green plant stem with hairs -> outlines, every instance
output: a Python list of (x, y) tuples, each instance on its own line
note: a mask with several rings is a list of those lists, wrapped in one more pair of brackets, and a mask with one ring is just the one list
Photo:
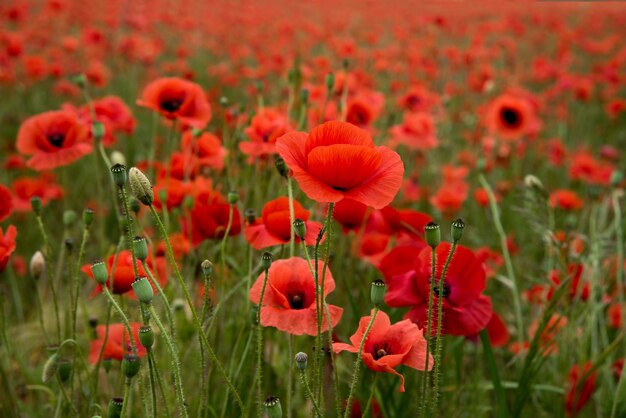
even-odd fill
[(432, 257), (431, 262), (432, 262), (428, 304), (427, 329), (426, 336), (427, 340), (425, 369), (422, 375), (421, 382), (421, 387), (420, 410), (422, 414), (426, 415), (427, 405), (427, 390), (430, 383), (430, 374), (429, 374), (431, 346), (432, 316), (432, 312), (434, 295), (434, 291), (436, 268), (436, 247), (432, 247)]
[(131, 381), (132, 379), (127, 377), (126, 379), (125, 377), (124, 389), (124, 393), (122, 409), (120, 416), (120, 418), (124, 418), (125, 417), (129, 402), (130, 393)]
[(192, 314), (193, 319), (200, 336), (201, 340), (207, 351), (211, 360), (226, 383), (229, 389), (233, 394), (241, 413), (244, 413), (244, 406), (240, 396), (227, 374), (209, 342), (205, 334), (189, 292), (174, 257), (172, 247), (166, 230), (153, 205), (149, 205), (149, 208), (165, 241), (168, 258), (171, 264), (174, 269), (175, 275), (181, 287), (187, 303)]
[(290, 233), (289, 251), (290, 257), (294, 257), (295, 247), (295, 231), (294, 227), (295, 215), (294, 202), (293, 191), (293, 187), (291, 177), (288, 177), (287, 180), (288, 198), (289, 204), (290, 226), (291, 224)]
[(235, 205), (231, 203), (229, 206), (229, 213), (228, 222), (222, 239), (220, 245), (220, 260), (222, 269), (221, 273), (223, 278), (225, 275), (225, 252), (226, 242), (230, 232), (232, 226), (234, 214), (234, 207)]
[(357, 355), (354, 366), (354, 372), (348, 398), (347, 399), (346, 409), (344, 414), (344, 418), (350, 417), (352, 402), (353, 397), (355, 388), (359, 378), (360, 369), (362, 361), (362, 355), (365, 343), (366, 343), (367, 337), (372, 327), (376, 317), (379, 310), (378, 306), (374, 306), (374, 308), (370, 320), (362, 337)]
[(131, 347), (132, 353), (136, 355), (137, 353), (136, 345), (134, 339), (132, 336), (133, 335), (129, 320), (122, 309), (119, 305), (115, 300), (113, 296), (110, 292), (107, 286), (102, 286), (102, 291), (108, 299), (110, 303), (119, 314), (127, 331), (129, 336), (131, 336), (130, 340)]
[(257, 359), (256, 374), (257, 396), (257, 416), (260, 418), (263, 416), (262, 384), (262, 362), (263, 340), (261, 320), (261, 315), (262, 305), (268, 279), (268, 269), (265, 269), (264, 275), (264, 279), (257, 310), (257, 322), (256, 326), (257, 336)]
[[(624, 271), (623, 267), (624, 263), (624, 245), (622, 211), (619, 200), (621, 191), (613, 191), (612, 201), (614, 212), (614, 226), (616, 239), (617, 259), (616, 258), (617, 270), (616, 277), (619, 301), (621, 308), (622, 324), (624, 317)], [(626, 372), (622, 372), (620, 376), (611, 409), (611, 418), (615, 418), (626, 412)]]
[(52, 270), (51, 253), (51, 249), (49, 243), (48, 236), (40, 214), (36, 214), (36, 218), (38, 226), (43, 242), (43, 253), (46, 264), (45, 271), (49, 282), (52, 295), (53, 306), (55, 311), (56, 327), (57, 341), (61, 341), (61, 322), (60, 318), (57, 293), (53, 275), (48, 273)]
[(315, 412), (316, 417), (322, 417), (324, 416), (317, 403), (311, 391), (305, 371), (306, 370), (300, 370), (300, 378), (303, 386), (305, 390), (305, 394), (307, 398), (311, 401)]

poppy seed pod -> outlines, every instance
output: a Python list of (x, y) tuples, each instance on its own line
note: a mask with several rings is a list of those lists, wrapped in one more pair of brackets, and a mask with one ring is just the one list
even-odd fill
[(296, 218), (293, 223), (293, 227), (295, 231), (296, 236), (303, 240), (306, 234), (306, 225), (305, 221), (299, 218)]
[(231, 191), (232, 192), (228, 192), (227, 198), (230, 205), (235, 205), (239, 200), (239, 196), (237, 192)]
[(136, 258), (141, 261), (145, 261), (148, 256), (148, 250), (146, 238), (137, 236), (133, 240), (133, 247)]
[(441, 237), (440, 226), (434, 222), (430, 222), (424, 227), (426, 241), (428, 245), (432, 248), (436, 248), (441, 241)]
[(150, 350), (154, 343), (155, 338), (154, 336), (154, 332), (151, 326), (147, 325), (145, 326), (141, 326), (138, 331), (138, 337), (141, 344), (144, 347), (148, 350)]
[(326, 87), (328, 92), (332, 92), (334, 88), (335, 82), (335, 78), (334, 73), (331, 72), (326, 75), (325, 81)]
[(32, 255), (30, 262), (30, 270), (31, 276), (35, 279), (39, 279), (45, 270), (46, 265), (45, 263), (45, 259), (41, 251), (37, 251)]
[(94, 215), (94, 211), (90, 208), (85, 208), (83, 211), (82, 218), (85, 228), (89, 227), (93, 221)]
[(379, 306), (383, 304), (386, 291), (386, 286), (383, 280), (378, 279), (372, 282), (371, 287), (371, 292), (370, 294), (372, 303), (376, 306)]
[(66, 382), (69, 378), (71, 376), (72, 368), (72, 363), (68, 360), (64, 359), (60, 359), (59, 361), (58, 359), (58, 371), (59, 377), (62, 382)]
[(122, 410), (124, 402), (124, 398), (115, 397), (117, 398), (112, 398), (110, 402), (109, 401), (108, 414), (108, 418), (119, 418), (121, 415)]
[(95, 140), (100, 140), (104, 137), (106, 133), (106, 129), (104, 124), (100, 122), (97, 121), (92, 124), (92, 134)]
[(63, 216), (62, 217), (64, 226), (69, 227), (71, 227), (76, 221), (78, 217), (75, 211), (71, 210), (67, 210), (63, 212)]
[(30, 200), (31, 207), (34, 213), (38, 216), (40, 216), (41, 212), (42, 205), (41, 198), (38, 196), (32, 196)]
[(102, 360), (102, 364), (104, 369), (107, 373), (111, 370), (112, 364), (112, 359), (110, 358), (103, 358)]
[(245, 211), (245, 216), (247, 221), (251, 226), (256, 220), (256, 213), (254, 209), (250, 208)]
[(123, 165), (119, 163), (115, 164), (110, 168), (112, 175), (113, 180), (115, 184), (119, 187), (123, 187), (124, 186), (126, 182), (128, 177), (127, 176), (126, 167)]
[(55, 376), (59, 368), (59, 361), (60, 359), (57, 353), (53, 353), (48, 359), (44, 365), (42, 375), (42, 380), (44, 383), (48, 382), (51, 378)]
[(295, 359), (297, 366), (299, 370), (304, 371), (307, 367), (308, 362), (308, 358), (307, 354), (303, 352), (300, 352), (295, 355)]
[(277, 170), (282, 177), (287, 178), (289, 173), (289, 170), (283, 158), (276, 154), (274, 163)]
[(95, 279), (99, 284), (104, 285), (107, 281), (109, 277), (108, 269), (104, 262), (100, 261), (94, 262), (91, 266), (91, 271)]
[(73, 82), (81, 89), (85, 88), (87, 84), (87, 78), (85, 74), (83, 72), (72, 77)]
[(451, 233), (453, 241), (453, 242), (457, 243), (462, 238), (464, 229), (465, 229), (465, 225), (464, 221), (460, 218), (459, 218), (455, 220), (454, 220), (451, 225)]
[(282, 409), (281, 404), (279, 398), (271, 396), (264, 401), (264, 405), (268, 418), (282, 418)]
[(152, 188), (152, 185), (146, 176), (140, 170), (133, 166), (129, 171), (129, 177), (131, 189), (136, 198), (142, 203), (147, 206), (151, 206), (154, 200), (154, 196)]
[(133, 289), (138, 300), (144, 303), (148, 304), (152, 302), (154, 296), (154, 292), (152, 287), (149, 281), (146, 277), (137, 277), (132, 284)]
[(209, 277), (211, 276), (213, 269), (213, 265), (210, 261), (205, 259), (201, 264), (201, 268), (203, 272), (204, 276)]
[(140, 359), (137, 355), (133, 354), (129, 354), (124, 356), (122, 363), (122, 370), (124, 374), (127, 378), (131, 378), (135, 376), (139, 372), (140, 366)]
[(273, 257), (271, 253), (269, 252), (264, 252), (262, 256), (262, 266), (264, 271), (267, 271), (270, 267), (271, 266)]

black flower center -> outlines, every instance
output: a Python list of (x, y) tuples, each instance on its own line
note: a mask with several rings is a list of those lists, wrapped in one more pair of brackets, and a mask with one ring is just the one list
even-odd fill
[(62, 148), (64, 140), (65, 140), (65, 135), (61, 133), (52, 133), (47, 136), (47, 139), (49, 143), (53, 146), (57, 148)]
[(508, 107), (504, 107), (501, 111), (501, 116), (506, 125), (513, 128), (518, 127), (521, 123), (521, 116), (517, 110)]
[(375, 360), (377, 360), (387, 355), (391, 354), (389, 348), (387, 344), (383, 344), (379, 345), (380, 344), (374, 344), (373, 349), (373, 356)]
[(169, 100), (165, 100), (160, 103), (162, 109), (168, 112), (174, 112), (178, 110), (181, 106), (183, 104), (183, 100), (177, 99), (167, 99)]
[(442, 286), (440, 286), (440, 282), (437, 282), (434, 287), (433, 289), (434, 293), (439, 298), (441, 293), (442, 294), (444, 298), (448, 298), (451, 292), (450, 288), (448, 284), (444, 282)]
[(299, 310), (304, 308), (304, 296), (302, 292), (295, 292), (293, 293), (289, 293), (288, 295), (288, 299), (291, 309)]

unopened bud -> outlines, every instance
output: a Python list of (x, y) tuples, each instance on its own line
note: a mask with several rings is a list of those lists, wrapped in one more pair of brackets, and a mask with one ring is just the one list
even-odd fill
[(87, 78), (85, 74), (84, 73), (81, 73), (77, 74), (72, 77), (72, 81), (81, 89), (85, 88), (87, 84)]
[(38, 196), (34, 196), (30, 198), (31, 207), (36, 216), (40, 216), (41, 215), (42, 203), (41, 198)]
[(105, 126), (102, 122), (96, 121), (92, 123), (92, 134), (95, 140), (101, 140), (105, 135), (106, 134), (106, 130)]
[(89, 227), (93, 221), (94, 217), (94, 211), (90, 208), (85, 208), (83, 211), (82, 218), (85, 228), (89, 228)]
[(213, 271), (213, 265), (209, 260), (205, 259), (201, 264), (201, 268), (205, 277), (210, 277)]
[(131, 189), (136, 198), (142, 203), (147, 206), (151, 206), (154, 200), (154, 196), (151, 183), (145, 175), (140, 170), (135, 167), (132, 167), (129, 172), (129, 178)]
[(282, 177), (287, 178), (289, 174), (289, 169), (286, 164), (283, 158), (276, 154), (275, 157), (275, 166), (277, 170)]
[(235, 205), (239, 200), (239, 196), (237, 192), (231, 191), (232, 192), (228, 192), (227, 198), (230, 205)]
[(335, 82), (335, 78), (334, 73), (329, 73), (326, 75), (325, 82), (327, 90), (329, 93), (333, 91), (334, 89)]
[(617, 170), (614, 170), (611, 175), (610, 181), (612, 186), (615, 187), (619, 186), (623, 179), (623, 176), (621, 172)]
[(307, 367), (308, 362), (308, 358), (307, 354), (303, 352), (300, 352), (295, 355), (295, 359), (297, 366), (299, 370), (304, 371)]
[(119, 151), (115, 150), (116, 151), (112, 151), (110, 155), (110, 159), (111, 163), (115, 165), (115, 164), (126, 165), (126, 159), (123, 153)]
[(59, 368), (59, 361), (60, 359), (57, 353), (53, 353), (48, 359), (44, 365), (42, 375), (42, 380), (44, 383), (48, 382), (51, 378), (55, 376)]
[(62, 216), (64, 226), (67, 227), (71, 227), (76, 221), (78, 217), (75, 211), (71, 210), (67, 210), (63, 212), (63, 218)]
[(30, 262), (30, 270), (31, 276), (35, 279), (39, 279), (45, 270), (46, 265), (45, 263), (45, 259), (41, 251), (37, 251), (32, 255)]

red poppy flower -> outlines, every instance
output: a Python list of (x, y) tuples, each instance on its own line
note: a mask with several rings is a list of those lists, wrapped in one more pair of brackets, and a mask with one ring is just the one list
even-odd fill
[(17, 234), (17, 230), (15, 226), (11, 225), (3, 232), (0, 226), (0, 272), (5, 270), (11, 255), (15, 251), (16, 245), (15, 241)]
[[(439, 284), (443, 268), (451, 248), (451, 244), (444, 242), (437, 247), (436, 254), (436, 289), (434, 301), (438, 303), (439, 294), (443, 295), (443, 315), (442, 332), (451, 335), (462, 335), (466, 336), (475, 334), (486, 327), (492, 316), (492, 306), (490, 298), (482, 294), (486, 284), (486, 275), (481, 260), (477, 258), (471, 250), (462, 246), (458, 246), (448, 268), (443, 284)], [(412, 306), (411, 310), (405, 316), (423, 327), (427, 323), (429, 290), (432, 264), (431, 249), (428, 247), (421, 250), (411, 269), (402, 273), (397, 270), (385, 274), (388, 290), (385, 300), (389, 306), (399, 307), (404, 306)]]
[(213, 134), (205, 131), (195, 138), (192, 131), (186, 131), (182, 137), (183, 154), (187, 160), (193, 158), (196, 164), (202, 167), (211, 168), (220, 171), (224, 168), (224, 158), (228, 155), (228, 151), (223, 147), (219, 138)]
[(565, 210), (576, 210), (582, 208), (583, 202), (581, 198), (573, 191), (566, 189), (559, 189), (551, 193), (549, 198), (550, 206), (554, 208), (559, 208)]
[(179, 121), (184, 126), (190, 126), (195, 128), (202, 129), (207, 125), (211, 118), (211, 107), (202, 88), (198, 85), (185, 79), (177, 78), (159, 78), (146, 86), (143, 91), (141, 98), (137, 102), (138, 105), (152, 109), (159, 112), (168, 119)]
[[(191, 183), (186, 183), (178, 179), (172, 177), (170, 178), (159, 178), (153, 187), (154, 197), (155, 197), (154, 204), (156, 208), (161, 209), (165, 203), (168, 210), (182, 205), (184, 199), (191, 191)], [(166, 197), (165, 202), (161, 202), (164, 192)]]
[(16, 211), (21, 212), (26, 212), (32, 210), (30, 201), (32, 197), (36, 196), (40, 198), (43, 206), (45, 206), (51, 201), (61, 199), (64, 194), (63, 188), (57, 184), (53, 173), (43, 173), (38, 177), (33, 178), (27, 177), (18, 178), (12, 183), (13, 194), (13, 206)]
[(533, 108), (529, 101), (511, 94), (503, 94), (492, 101), (489, 105), (487, 110), (485, 124), (490, 132), (502, 139), (509, 140), (517, 139), (531, 132), (533, 121), (535, 117)]
[(398, 154), (384, 146), (375, 147), (371, 136), (365, 131), (347, 123), (334, 121), (325, 123), (316, 127), (308, 135), (303, 132), (288, 133), (277, 140), (277, 150), (293, 173), (301, 188), (308, 197), (319, 202), (337, 202), (346, 197), (378, 209), (388, 205), (393, 199), (401, 187), (404, 167)]
[[(96, 329), (97, 338), (91, 342), (89, 354), (89, 362), (96, 365), (104, 343), (104, 348), (102, 352), (102, 359), (112, 359), (122, 361), (125, 355), (132, 353), (131, 337), (122, 323), (109, 324), (108, 334), (105, 345), (106, 325), (99, 325)], [(141, 325), (140, 323), (130, 323), (130, 327), (133, 334), (132, 338), (135, 344), (138, 356), (142, 357), (146, 355), (147, 351), (139, 342), (138, 332)]]
[(590, 371), (592, 367), (592, 362), (586, 362), (582, 370), (578, 365), (574, 365), (570, 370), (568, 377), (569, 389), (566, 395), (566, 409), (568, 416), (573, 417), (579, 414), (591, 397), (596, 388), (595, 382), (597, 374), (594, 370), (581, 384), (580, 379)]
[(364, 225), (367, 212), (367, 206), (361, 203), (351, 199), (343, 199), (335, 204), (332, 215), (334, 220), (340, 224), (345, 232), (352, 230), (356, 230), (360, 228)]
[[(306, 260), (298, 257), (274, 261), (270, 268), (261, 311), (261, 325), (270, 326), (293, 335), (317, 335), (317, 313), (315, 301), (315, 280)], [(263, 272), (250, 290), (250, 300), (255, 303), (259, 302), (265, 274)], [(324, 281), (324, 298), (335, 289), (335, 283), (330, 271), (327, 266)], [(339, 321), (343, 313), (343, 308), (329, 304), (330, 321), (334, 328)], [(324, 262), (318, 261), (318, 268), (321, 287), (321, 279), (324, 274)], [(323, 312), (322, 331), (326, 331), (328, 327), (328, 316)]]
[[(114, 272), (112, 293), (117, 294), (128, 294), (132, 299), (136, 299), (134, 292), (130, 292), (132, 289), (132, 284), (135, 278), (132, 260), (132, 255), (130, 251), (124, 250), (118, 254)], [(157, 257), (156, 263), (153, 263), (150, 255), (147, 260), (147, 264), (152, 269), (150, 270), (163, 288), (167, 283), (167, 275), (165, 272), (165, 265), (163, 257)], [(110, 289), (111, 278), (110, 275), (113, 268), (113, 264), (116, 254), (112, 254), (107, 261), (107, 268), (109, 272), (109, 278), (106, 284)], [(137, 260), (137, 270), (139, 276), (148, 276), (139, 260)], [(93, 279), (93, 275), (91, 271), (91, 264), (80, 267), (83, 272)], [(98, 284), (92, 293), (92, 296), (102, 292), (102, 285)]]
[(433, 117), (429, 114), (420, 112), (421, 113), (406, 113), (402, 124), (391, 127), (390, 132), (391, 136), (390, 143), (393, 147), (401, 144), (412, 150), (429, 150), (437, 147), (439, 142), (436, 136), (436, 129)]
[[(113, 145), (116, 141), (116, 136), (118, 133), (131, 134), (134, 130), (136, 126), (136, 122), (130, 110), (124, 101), (116, 96), (109, 96), (93, 101), (93, 111), (95, 114), (95, 119), (103, 124), (105, 128), (105, 135), (102, 139), (102, 143), (106, 146)], [(91, 108), (88, 104), (77, 109), (70, 105), (65, 105), (64, 109), (71, 110), (75, 112), (87, 125), (91, 125), (92, 121)]]
[[(286, 197), (280, 197), (269, 202), (264, 205), (261, 218), (257, 218), (254, 223), (245, 227), (244, 232), (246, 240), (256, 249), (260, 249), (276, 245), (286, 244), (290, 241), (292, 225), (290, 219), (289, 199)], [(305, 242), (309, 245), (314, 245), (318, 235), (322, 227), (321, 223), (309, 221), (310, 212), (304, 209), (300, 203), (294, 200), (293, 202), (294, 210), (294, 219), (301, 219), (305, 221), (306, 231)], [(296, 237), (298, 243), (300, 239)]]
[(444, 183), (435, 194), (430, 197), (429, 201), (436, 209), (445, 214), (452, 214), (460, 210), (467, 198), (469, 186), (463, 182), (455, 182), (451, 183)]
[(20, 127), (17, 138), (17, 149), (21, 154), (33, 156), (27, 162), (28, 167), (37, 170), (49, 170), (61, 166), (67, 165), (92, 152), (93, 148), (92, 140), (87, 125), (81, 123), (75, 114), (69, 111), (50, 111), (33, 116), (26, 120)]
[(10, 190), (6, 187), (0, 183), (0, 223), (6, 219), (10, 216), (13, 210), (12, 196)]
[[(422, 371), (426, 370), (426, 352), (427, 344), (421, 329), (409, 320), (403, 320), (392, 325), (388, 316), (384, 311), (378, 311), (363, 348), (362, 357), (363, 362), (370, 370), (398, 375), (401, 379), (400, 392), (404, 392), (404, 376), (393, 369), (401, 364)], [(371, 315), (361, 318), (358, 329), (350, 338), (351, 344), (341, 343), (333, 343), (333, 351), (337, 353), (344, 351), (358, 353), (362, 338), (371, 319)], [(429, 370), (431, 370), (434, 362), (432, 356), (429, 354)]]
[(250, 141), (240, 142), (239, 149), (244, 153), (252, 158), (274, 154), (276, 153), (276, 140), (280, 137), (293, 129), (285, 114), (273, 108), (263, 108), (252, 118), (251, 123), (244, 131)]

